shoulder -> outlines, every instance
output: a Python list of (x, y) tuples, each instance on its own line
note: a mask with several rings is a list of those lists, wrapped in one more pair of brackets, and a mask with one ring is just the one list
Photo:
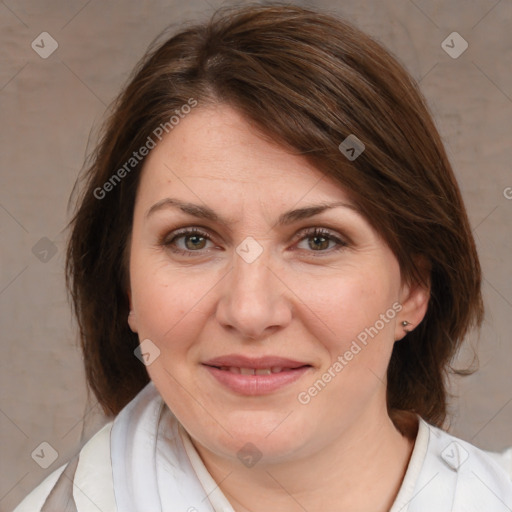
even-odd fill
[[(80, 450), (77, 464), (73, 479), (72, 494), (78, 510), (89, 511), (94, 504), (94, 510), (115, 510), (115, 501), (113, 491), (110, 452), (110, 433), (113, 422), (109, 422), (100, 429)], [(58, 484), (60, 478), (71, 462), (67, 462), (48, 476), (34, 489), (29, 493), (13, 512), (35, 512), (41, 509), (54, 489)]]
[(512, 480), (512, 446), (500, 452), (483, 451), (485, 454), (500, 465), (505, 471), (509, 476)]
[[(449, 501), (451, 504), (449, 510), (457, 511), (498, 510), (510, 510), (504, 504), (512, 504), (512, 469), (511, 465), (512, 447), (498, 453), (483, 450), (470, 443), (429, 424), (425, 423), (429, 433), (428, 446), (418, 485), (423, 486), (430, 491), (422, 494), (430, 496), (429, 505), (435, 504), (440, 511)], [(421, 506), (412, 510), (423, 510)], [(443, 494), (447, 498), (440, 498)]]
[(486, 451), (437, 427), (427, 424), (431, 434), (431, 440), (429, 444), (430, 450), (441, 459), (442, 459), (447, 466), (454, 470), (459, 471), (468, 461), (466, 472), (469, 468), (475, 470), (477, 469), (495, 473), (506, 480), (508, 479), (512, 485), (512, 446), (500, 452)]
[(67, 465), (68, 464), (64, 464), (45, 478), (42, 482), (25, 497), (12, 512), (32, 512), (39, 511), (42, 507), (46, 499), (55, 485), (60, 476), (63, 472)]

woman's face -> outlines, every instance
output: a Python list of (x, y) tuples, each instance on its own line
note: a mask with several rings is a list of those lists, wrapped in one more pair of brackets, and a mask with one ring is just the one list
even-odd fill
[(198, 107), (181, 121), (146, 158), (136, 201), (130, 251), (130, 326), (138, 335), (149, 363), (147, 370), (164, 400), (196, 442), (218, 456), (236, 458), (239, 450), (258, 450), (269, 463), (310, 455), (335, 443), (337, 439), (369, 421), (379, 421), (386, 416), (386, 372), (394, 341), (406, 335), (400, 322), (407, 319), (414, 327), (424, 315), (427, 295), (420, 289), (402, 285), (398, 262), (386, 244), (359, 213), (343, 189), (301, 158), (263, 140), (236, 111), (226, 106)]

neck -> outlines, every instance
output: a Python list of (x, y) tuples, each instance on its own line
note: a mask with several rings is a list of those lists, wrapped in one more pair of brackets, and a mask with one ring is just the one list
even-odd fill
[(370, 411), (362, 415), (351, 429), (347, 430), (332, 443), (310, 457), (291, 462), (252, 467), (233, 470), (233, 461), (214, 454), (192, 440), (207, 469), (237, 512), (261, 512), (271, 510), (286, 512), (328, 510), (338, 510), (386, 512), (392, 506), (403, 480), (414, 445), (417, 422), (410, 422), (412, 428), (407, 435), (400, 433), (384, 409), (375, 414)]

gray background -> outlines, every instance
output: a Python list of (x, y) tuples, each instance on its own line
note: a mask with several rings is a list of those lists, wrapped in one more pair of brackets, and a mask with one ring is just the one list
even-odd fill
[[(63, 272), (68, 197), (87, 152), (91, 151), (102, 115), (149, 44), (166, 26), (191, 19), (202, 20), (225, 2), (197, 0), (184, 2), (157, 0), (129, 1), (74, 0), (6, 0), (0, 3), (0, 71), (1, 145), (0, 230), (2, 247), (0, 265), (0, 301), (2, 326), (0, 412), (1, 454), (0, 511), (10, 511), (37, 483), (67, 460), (104, 422), (93, 399), (87, 399), (80, 353), (76, 344), (76, 331), (65, 294)], [(512, 184), (510, 135), (512, 131), (512, 0), (318, 1), (313, 4), (344, 16), (387, 46), (420, 82), (439, 127), (463, 191), (483, 265), (485, 279), (483, 287), (488, 315), (479, 340), (472, 334), (467, 345), (478, 347), (480, 370), (476, 375), (453, 383), (452, 433), (484, 448), (498, 450), (511, 445), (512, 404), (510, 320), (512, 316), (511, 228), (512, 208)], [(467, 50), (455, 60), (440, 45), (455, 30), (470, 44)], [(44, 60), (30, 46), (42, 32), (48, 32), (58, 43), (58, 49)], [(45, 470), (30, 455), (44, 441), (58, 451), (58, 458)], [(465, 350), (460, 361), (471, 361), (471, 350)]]

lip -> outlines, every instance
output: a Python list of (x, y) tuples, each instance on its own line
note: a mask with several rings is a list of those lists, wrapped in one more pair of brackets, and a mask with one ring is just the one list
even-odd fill
[[(248, 396), (266, 395), (276, 391), (296, 381), (312, 369), (312, 364), (275, 356), (268, 356), (256, 358), (250, 358), (239, 355), (229, 355), (208, 360), (201, 365), (221, 384), (237, 394)], [(228, 370), (223, 370), (219, 367), (232, 367), (258, 369), (277, 367), (284, 368), (278, 373), (272, 373), (268, 375), (252, 375), (233, 373)]]
[(291, 368), (299, 368), (303, 366), (309, 365), (309, 363), (276, 356), (266, 356), (254, 358), (250, 358), (246, 356), (234, 354), (229, 354), (231, 355), (222, 356), (203, 362), (204, 365), (210, 366), (221, 367), (223, 366), (244, 368), (261, 369), (274, 367)]

